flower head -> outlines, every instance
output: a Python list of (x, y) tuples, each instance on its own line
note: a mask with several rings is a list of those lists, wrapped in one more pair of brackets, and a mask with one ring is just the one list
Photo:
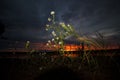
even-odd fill
[(56, 13), (53, 11), (52, 10), (50, 14), (53, 15)]
[(52, 45), (55, 47), (56, 47), (56, 45)]
[(51, 18), (48, 18), (49, 23), (51, 20)]
[(46, 28), (46, 31), (48, 31), (48, 28)]
[(51, 43), (50, 39), (49, 41), (48, 39), (48, 43)]
[(56, 37), (57, 41), (59, 38), (60, 37)]
[(54, 38), (51, 40), (54, 41)]
[(66, 25), (69, 27), (70, 27), (70, 24)]
[(55, 31), (52, 31), (52, 35), (55, 36), (56, 36), (56, 35)]
[(61, 42), (57, 43), (60, 45), (63, 43)]
[(29, 41), (25, 42), (29, 44), (31, 42)]
[(46, 27), (49, 27), (51, 25), (46, 24)]
[(49, 46), (49, 43), (45, 44), (48, 46)]
[(64, 51), (64, 49), (60, 49), (60, 51)]
[(65, 26), (65, 23), (63, 22), (58, 23), (62, 26)]
[(29, 48), (30, 44), (30, 41), (27, 41), (25, 47), (28, 48)]

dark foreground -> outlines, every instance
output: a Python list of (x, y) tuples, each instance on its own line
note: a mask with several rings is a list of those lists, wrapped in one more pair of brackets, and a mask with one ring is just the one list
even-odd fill
[(97, 62), (94, 66), (93, 62), (91, 63), (90, 64), (83, 60), (84, 62), (79, 58), (81, 56), (72, 59), (72, 58), (63, 57), (65, 58), (60, 57), (57, 57), (49, 55), (43, 55), (41, 56), (37, 55), (30, 58), (4, 58), (0, 58), (0, 71), (1, 75), (0, 80), (66, 80), (64, 79), (69, 80), (120, 80), (120, 56), (116, 55), (118, 56), (93, 56), (94, 60)]

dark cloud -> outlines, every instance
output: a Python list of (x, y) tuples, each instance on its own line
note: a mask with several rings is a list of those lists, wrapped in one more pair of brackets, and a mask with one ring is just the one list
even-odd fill
[[(36, 41), (42, 41), (45, 39), (50, 38), (49, 36), (49, 32), (47, 32), (43, 29), (45, 29), (45, 24), (47, 23), (47, 19), (50, 15), (49, 16), (50, 11), (54, 10), (56, 13), (56, 19), (61, 22), (65, 22), (74, 25), (75, 28), (77, 32), (81, 31), (83, 34), (87, 34), (96, 32), (97, 31), (102, 32), (100, 31), (105, 30), (106, 34), (110, 33), (112, 34), (112, 33), (118, 32), (114, 35), (119, 35), (120, 27), (120, 8), (119, 10), (120, 5), (118, 4), (120, 4), (119, 0), (1, 0), (0, 3), (0, 20), (7, 26), (4, 35), (5, 36), (12, 40), (18, 40), (23, 41), (27, 40)], [(110, 28), (113, 30), (110, 32), (109, 31)]]

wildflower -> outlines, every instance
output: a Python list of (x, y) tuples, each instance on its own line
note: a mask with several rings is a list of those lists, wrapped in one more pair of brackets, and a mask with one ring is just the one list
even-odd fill
[(52, 45), (55, 47), (56, 47), (56, 45)]
[(49, 43), (45, 44), (48, 46), (49, 46)]
[(63, 29), (68, 30), (67, 25), (66, 27), (65, 23), (61, 22), (60, 24)]
[(52, 35), (55, 36), (56, 36), (56, 34), (53, 30), (52, 32)]
[(70, 31), (73, 31), (72, 25), (71, 27), (68, 23), (67, 27), (68, 26)]
[(28, 45), (30, 42), (31, 41), (27, 41)]
[(62, 22), (58, 23), (62, 26), (65, 26), (65, 23)]
[(54, 39), (51, 40), (54, 41)]
[(48, 28), (46, 28), (46, 31), (48, 31)]
[(49, 23), (51, 20), (51, 18), (48, 18)]
[(69, 23), (67, 26), (70, 27)]
[(66, 32), (64, 33), (68, 34), (70, 33)]
[(27, 41), (25, 46), (27, 49), (30, 45), (30, 41)]
[(64, 23), (62, 22), (58, 23), (61, 25)]
[(49, 41), (48, 39), (48, 43), (51, 43), (50, 39)]
[(60, 37), (56, 37), (57, 41), (59, 38)]
[(46, 24), (46, 27), (49, 27), (51, 25)]
[(60, 49), (60, 51), (65, 51), (62, 49)]
[(52, 10), (50, 14), (53, 15), (56, 13), (53, 11)]
[(63, 43), (61, 42), (58, 43), (59, 45)]

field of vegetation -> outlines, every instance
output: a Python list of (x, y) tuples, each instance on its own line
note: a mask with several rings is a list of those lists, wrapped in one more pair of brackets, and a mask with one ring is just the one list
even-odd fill
[[(55, 12), (53, 11), (51, 11), (51, 16), (52, 17), (48, 18), (49, 24), (46, 24), (46, 31), (51, 32), (51, 37), (52, 39), (48, 41), (46, 45), (51, 48), (54, 48), (55, 50), (56, 51), (46, 52), (41, 52), (30, 48), (30, 41), (27, 41), (25, 47), (29, 52), (0, 52), (0, 71), (1, 75), (0, 80), (66, 80), (64, 79), (69, 80), (120, 80), (120, 50), (118, 49), (113, 49), (115, 50), (109, 49), (108, 48), (108, 44), (102, 34), (98, 32), (95, 33), (97, 38), (93, 38), (89, 36), (87, 36), (80, 34), (77, 33), (71, 24), (59, 23), (55, 21)], [(69, 36), (74, 36), (81, 44), (81, 49), (77, 51), (65, 51), (65, 49), (64, 47), (66, 43), (65, 44), (65, 39), (68, 39)], [(91, 50), (90, 51), (89, 46), (93, 46), (92, 47), (97, 50)], [(88, 48), (86, 51), (84, 44), (85, 45), (86, 44)]]
[[(81, 54), (73, 57), (71, 56), (63, 56), (56, 54), (54, 53), (56, 52), (50, 52), (48, 53), (35, 53), (34, 55), (30, 55), (23, 53), (16, 54), (17, 55), (23, 54), (28, 56), (30, 57), (24, 58), (9, 58), (4, 56), (4, 58), (0, 58), (0, 64), (1, 80), (47, 80), (51, 79), (56, 80), (64, 79), (75, 80), (112, 80), (119, 80), (120, 68), (120, 56), (115, 54), (116, 55), (109, 56), (111, 55), (105, 55), (107, 56), (102, 55), (98, 55), (98, 54), (93, 56), (93, 55), (85, 57), (83, 57), (87, 55), (85, 53), (85, 55), (80, 52), (73, 52), (75, 53), (79, 53)], [(99, 54), (103, 54), (101, 53), (99, 52)], [(15, 55), (15, 54), (11, 54), (11, 55)]]

